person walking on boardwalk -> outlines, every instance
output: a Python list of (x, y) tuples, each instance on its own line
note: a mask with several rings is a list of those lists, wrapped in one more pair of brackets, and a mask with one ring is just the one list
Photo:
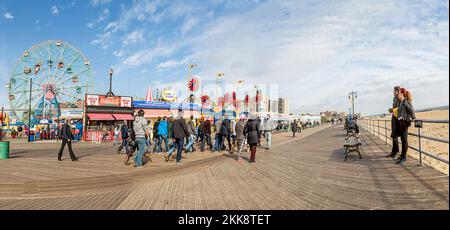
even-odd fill
[(271, 120), (271, 118), (270, 115), (268, 115), (263, 124), (264, 129), (264, 133), (267, 144), (267, 150), (270, 150), (272, 143), (272, 137), (273, 131), (276, 127), (276, 125), (272, 118)]
[(211, 152), (213, 151), (213, 147), (211, 141), (211, 123), (209, 119), (206, 119), (206, 121), (204, 121), (204, 123), (202, 127), (202, 133), (204, 137), (203, 138), (201, 144), (201, 152), (204, 152), (205, 150), (205, 141), (207, 145), (208, 145)]
[(398, 111), (399, 129), (399, 134), (401, 139), (402, 145), (401, 154), (396, 163), (399, 164), (405, 162), (408, 149), (408, 129), (411, 125), (411, 124), (416, 118), (414, 109), (412, 105), (412, 97), (411, 93), (404, 88), (401, 88), (398, 95), (399, 103)]
[(296, 134), (298, 127), (296, 120), (294, 120), (291, 124), (291, 130), (293, 133), (293, 137), (297, 136), (296, 135)]
[(164, 141), (165, 147), (165, 151), (166, 153), (169, 149), (168, 144), (168, 129), (167, 118), (165, 115), (162, 120), (160, 122), (158, 126), (158, 132), (159, 140), (158, 153), (159, 155), (162, 151), (162, 147), (161, 146), (163, 141)]
[(145, 110), (139, 110), (137, 115), (133, 123), (134, 134), (135, 136), (135, 141), (137, 145), (137, 149), (138, 151), (135, 157), (134, 163), (136, 168), (142, 168), (142, 158), (144, 154), (146, 142), (145, 135), (146, 137), (146, 121), (144, 117), (145, 112), (143, 111)]
[(179, 111), (178, 118), (174, 120), (174, 125), (173, 123), (174, 131), (174, 135), (178, 148), (176, 160), (177, 165), (181, 165), (182, 163), (181, 158), (182, 160), (182, 154), (184, 142), (184, 138), (189, 135), (189, 133), (188, 128), (184, 119), (184, 111), (180, 110)]
[(191, 115), (189, 120), (187, 124), (189, 136), (188, 134), (188, 143), (185, 148), (185, 152), (188, 153), (188, 152), (192, 152), (196, 151), (194, 147), (195, 139), (195, 135), (196, 131), (195, 130), (195, 126), (194, 117)]
[(154, 144), (153, 151), (151, 152), (156, 153), (158, 151), (159, 151), (160, 146), (158, 134), (158, 127), (160, 122), (162, 118), (160, 117), (158, 117), (157, 121), (154, 123), (153, 128), (153, 138), (154, 142), (153, 142)]
[(244, 133), (247, 137), (247, 142), (250, 146), (251, 151), (251, 155), (249, 161), (249, 163), (253, 163), (255, 162), (257, 146), (259, 141), (260, 135), (260, 124), (257, 120), (254, 115), (251, 115), (250, 119), (248, 121), (245, 126), (244, 131)]
[(386, 156), (387, 157), (395, 157), (398, 152), (399, 154), (399, 144), (398, 140), (399, 134), (399, 126), (398, 113), (398, 109), (400, 102), (398, 95), (400, 90), (400, 86), (395, 86), (393, 92), (394, 95), (392, 108), (389, 109), (389, 112), (392, 114), (391, 119), (391, 128), (392, 148), (391, 153)]
[(129, 148), (128, 143), (129, 133), (128, 122), (126, 121), (124, 121), (120, 131), (121, 133), (122, 142), (118, 149), (117, 150), (117, 154), (120, 154), (123, 148), (124, 146), (127, 154), (129, 153)]
[(220, 152), (222, 151), (221, 146), (222, 138), (220, 133), (220, 129), (222, 124), (222, 120), (219, 116), (216, 121), (214, 125), (215, 131), (215, 142), (214, 147), (212, 152), (218, 151)]
[(70, 157), (72, 161), (77, 161), (78, 159), (75, 155), (72, 148), (71, 142), (73, 138), (72, 129), (70, 125), (69, 125), (71, 118), (69, 117), (67, 117), (65, 123), (62, 125), (60, 133), (60, 137), (62, 140), (60, 149), (58, 155), (58, 161), (62, 161), (61, 157), (62, 157), (63, 152), (66, 145), (67, 144), (68, 146)]
[(119, 134), (120, 130), (119, 126), (116, 126), (114, 129), (114, 136), (113, 145), (119, 144)]
[(146, 148), (145, 152), (146, 154), (149, 153), (152, 144), (151, 139), (152, 141), (153, 132), (153, 128), (151, 124), (151, 121), (149, 120), (147, 120), (146, 133), (147, 133), (146, 138)]
[(241, 153), (244, 147), (245, 143), (245, 138), (244, 131), (246, 124), (246, 117), (244, 114), (240, 116), (240, 120), (236, 123), (236, 129), (235, 127), (236, 133), (236, 137), (238, 156), (238, 161), (242, 160), (241, 159)]
[(221, 142), (220, 147), (221, 145), (221, 150), (225, 150), (226, 148), (225, 144), (225, 140), (227, 140), (229, 147), (229, 151), (231, 154), (233, 153), (230, 136), (231, 132), (230, 126), (231, 128), (231, 123), (230, 119), (227, 118), (223, 120), (220, 128)]

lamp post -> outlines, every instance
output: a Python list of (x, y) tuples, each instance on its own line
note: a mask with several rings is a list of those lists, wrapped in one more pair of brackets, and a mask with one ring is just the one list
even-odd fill
[(30, 136), (31, 126), (31, 109), (32, 93), (32, 78), (30, 78), (29, 83), (30, 81), (29, 90), (29, 100), (28, 117), (28, 142), (32, 141), (31, 140), (30, 138), (31, 134)]
[(109, 73), (109, 92), (105, 95), (108, 97), (113, 97), (114, 95), (114, 93), (112, 91), (112, 79), (113, 73), (113, 69), (111, 66)]
[(353, 118), (355, 117), (355, 113), (354, 102), (356, 98), (357, 100), (357, 92), (355, 91), (353, 91), (349, 93), (349, 97), (347, 97), (351, 100), (352, 104), (352, 116)]

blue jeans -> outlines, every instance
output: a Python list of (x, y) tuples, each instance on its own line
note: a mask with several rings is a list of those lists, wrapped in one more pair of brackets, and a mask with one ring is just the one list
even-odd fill
[(136, 137), (136, 143), (138, 146), (138, 151), (135, 157), (135, 163), (136, 167), (138, 167), (142, 166), (142, 156), (143, 158), (146, 142), (146, 141), (145, 137)]
[(211, 152), (213, 150), (211, 142), (211, 135), (209, 134), (204, 134), (202, 139), (201, 137), (201, 151), (204, 151), (205, 149), (205, 142), (207, 143), (210, 148)]
[(168, 152), (168, 157), (170, 157), (174, 151), (175, 151), (178, 146), (178, 144), (175, 140), (172, 144), (172, 146), (170, 148)]
[(222, 139), (220, 134), (215, 134), (215, 142), (213, 150), (213, 152), (216, 151), (221, 151), (221, 147), (220, 149), (221, 143), (221, 139)]
[(159, 141), (158, 152), (162, 152), (162, 149), (161, 145), (163, 140), (164, 140), (165, 148), (166, 153), (169, 149), (168, 144), (168, 139), (167, 135), (160, 135), (159, 137)]
[(150, 149), (151, 145), (151, 143), (150, 138), (147, 138), (146, 141), (146, 146), (145, 153), (148, 153)]
[(159, 144), (160, 140), (159, 142), (159, 137), (154, 137), (154, 142), (153, 153), (156, 153), (154, 152), (159, 151), (159, 148), (157, 147), (161, 146)]
[(182, 153), (184, 142), (184, 138), (178, 138), (176, 139), (176, 143), (178, 146), (177, 156), (176, 159), (177, 163), (180, 162), (181, 162), (182, 157)]
[(189, 141), (190, 142), (186, 145), (185, 149), (189, 151), (192, 151), (193, 149), (193, 147), (195, 136), (196, 135), (190, 134), (188, 139)]

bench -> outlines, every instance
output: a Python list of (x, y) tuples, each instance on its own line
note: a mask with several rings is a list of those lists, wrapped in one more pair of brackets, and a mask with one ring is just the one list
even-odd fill
[(344, 161), (346, 161), (348, 156), (350, 152), (357, 152), (359, 156), (360, 160), (362, 158), (360, 153), (359, 146), (362, 145), (360, 141), (359, 142), (359, 137), (358, 137), (352, 132), (346, 137), (344, 143), (344, 147), (346, 151), (346, 153)]

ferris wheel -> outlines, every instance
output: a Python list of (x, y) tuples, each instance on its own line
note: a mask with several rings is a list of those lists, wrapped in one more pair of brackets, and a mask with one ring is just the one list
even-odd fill
[(82, 108), (84, 100), (84, 96), (93, 85), (91, 66), (89, 60), (77, 49), (67, 42), (50, 40), (33, 46), (24, 52), (17, 62), (10, 76), (9, 81), (6, 85), (8, 89), (10, 104), (13, 118), (23, 122), (28, 121), (28, 110), (31, 96), (31, 111), (32, 123), (39, 122), (40, 119), (52, 119), (59, 118), (61, 113), (60, 106), (63, 105), (68, 108)]

